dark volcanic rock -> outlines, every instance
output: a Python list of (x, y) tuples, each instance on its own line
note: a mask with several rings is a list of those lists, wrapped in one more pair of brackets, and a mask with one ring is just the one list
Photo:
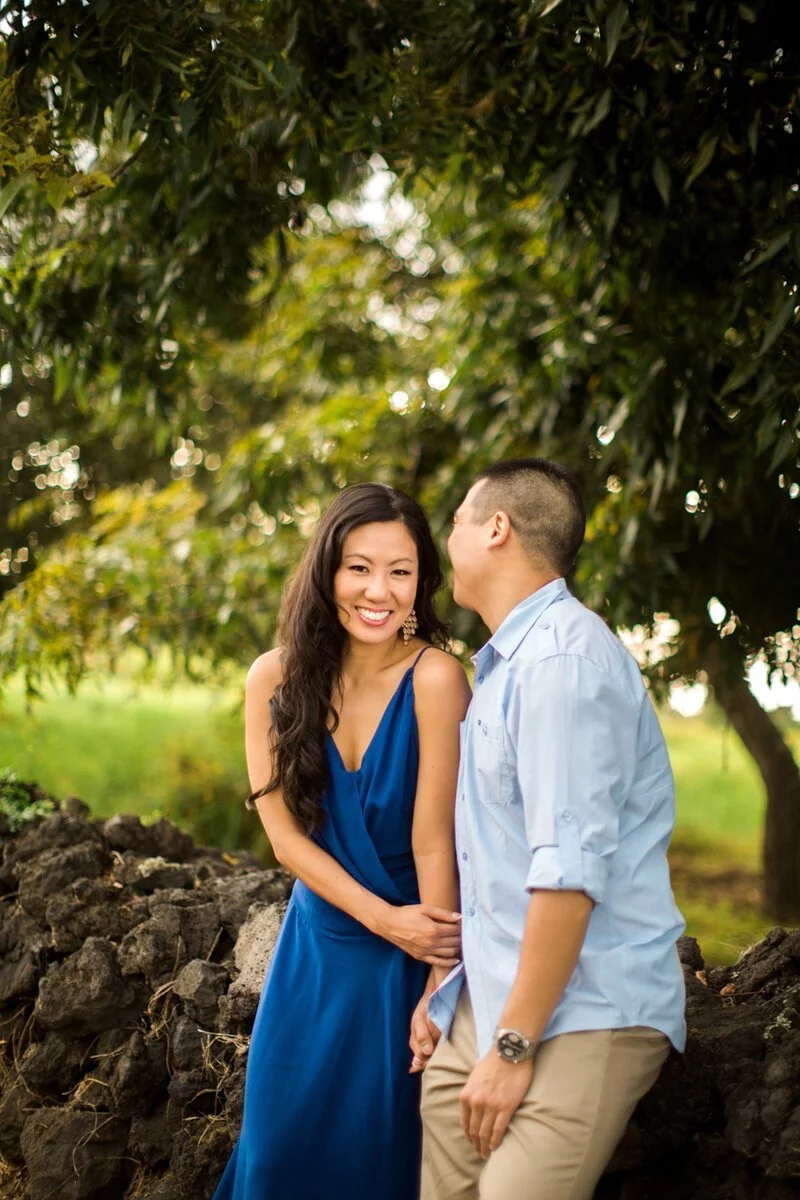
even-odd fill
[(228, 934), (235, 940), (248, 915), (251, 904), (258, 902), (264, 904), (287, 900), (291, 884), (284, 870), (257, 871), (242, 875), (214, 880), (214, 888), (222, 924)]
[(146, 894), (155, 892), (160, 889), (181, 888), (191, 887), (194, 882), (193, 873), (188, 867), (176, 862), (172, 862), (159, 855), (141, 859), (131, 852), (126, 852), (115, 865), (113, 873), (115, 880), (139, 893)]
[(0, 1007), (24, 998), (34, 996), (46, 963), (47, 952), (51, 944), (51, 934), (17, 906), (10, 911), (6, 908), (6, 918), (0, 926)]
[(88, 937), (99, 936), (117, 940), (148, 917), (149, 912), (146, 900), (130, 891), (96, 879), (78, 879), (46, 902), (45, 919), (51, 930), (54, 949), (61, 953), (68, 953), (78, 949)]
[(110, 1028), (139, 1016), (147, 999), (140, 983), (123, 978), (115, 947), (109, 940), (94, 937), (87, 940), (83, 947), (60, 964), (53, 964), (41, 982), (34, 1012), (40, 1025), (49, 1029), (67, 1031), (80, 1035)]
[(4, 1086), (0, 1095), (0, 1156), (14, 1163), (22, 1161), (20, 1136), (28, 1115), (44, 1103), (59, 1099), (74, 1085), (80, 1075), (85, 1055), (85, 1046), (78, 1043), (71, 1043), (51, 1033), (43, 1042), (31, 1045), (22, 1056), (16, 1077), (9, 1086)]
[(6, 1084), (0, 1093), (0, 1155), (3, 1160), (16, 1164), (22, 1161), (22, 1152), (20, 1144), (21, 1132), (28, 1117), (38, 1106), (38, 1101), (21, 1078), (16, 1078), (10, 1085)]
[(0, 868), (0, 877), (4, 882), (13, 883), (17, 882), (19, 866), (47, 852), (60, 848), (66, 848), (93, 841), (99, 846), (106, 847), (102, 837), (83, 815), (75, 816), (62, 811), (38, 823), (25, 828), (17, 837), (7, 841), (3, 849), (3, 862)]
[(705, 965), (700, 947), (696, 939), (686, 935), (679, 937), (677, 945), (679, 957), (682, 964), (688, 967), (695, 972), (704, 969)]
[(110, 848), (119, 852), (130, 851), (143, 858), (162, 857), (169, 861), (183, 863), (194, 856), (194, 844), (191, 838), (171, 822), (163, 819), (146, 826), (136, 816), (129, 814), (117, 814), (102, 823), (101, 830)]
[(180, 1130), (174, 1141), (170, 1163), (171, 1170), (169, 1177), (175, 1190), (162, 1195), (162, 1200), (167, 1200), (168, 1196), (175, 1200), (210, 1200), (230, 1152), (229, 1140), (221, 1123), (210, 1122), (201, 1132), (199, 1138), (195, 1139), (186, 1128)]
[(138, 1197), (210, 1197), (240, 1118), (247, 1042), (237, 1033), (217, 1033), (219, 1003), (229, 989), (237, 933), (252, 906), (288, 897), (292, 879), (282, 870), (261, 871), (253, 856), (194, 847), (190, 839), (167, 820), (145, 827), (133, 816), (92, 824), (78, 801), (16, 835), (0, 831), (0, 888), (13, 892), (0, 907), (0, 1153), (7, 1163), (23, 1163), (31, 1200), (45, 1197), (121, 1200), (135, 1171)]
[(181, 999), (187, 1016), (207, 1028), (213, 1026), (217, 1019), (219, 999), (227, 990), (230, 979), (228, 972), (224, 967), (198, 959), (193, 959), (181, 970), (173, 983), (173, 994)]
[(218, 907), (213, 902), (205, 901), (201, 895), (179, 892), (181, 904), (165, 902), (160, 891), (150, 902), (150, 917), (125, 936), (120, 944), (119, 958), (124, 975), (143, 975), (153, 990), (174, 979), (180, 969), (192, 958), (208, 958), (221, 932)]
[(60, 847), (46, 851), (34, 858), (18, 864), (16, 868), (19, 891), (18, 901), (21, 908), (37, 919), (44, 920), (48, 899), (76, 880), (94, 878), (104, 873), (109, 867), (111, 860), (107, 851), (97, 841), (86, 841), (73, 846)]
[(130, 1122), (105, 1112), (82, 1112), (53, 1108), (37, 1110), (27, 1118), (21, 1137), (22, 1150), (29, 1176), (31, 1200), (51, 1200), (55, 1196), (61, 1200), (118, 1200), (124, 1192), (127, 1179), (132, 1173), (132, 1165), (126, 1156)]
[(173, 1069), (188, 1071), (202, 1068), (204, 1059), (203, 1052), (203, 1039), (198, 1029), (197, 1023), (191, 1020), (186, 1016), (181, 1015), (174, 1020), (169, 1031), (169, 1059)]
[(38, 1097), (60, 1097), (72, 1089), (79, 1079), (88, 1055), (88, 1041), (73, 1041), (55, 1033), (49, 1033), (42, 1042), (31, 1045), (24, 1055), (19, 1067), (19, 1075), (31, 1093)]
[[(16, 835), (3, 835), (0, 887), (21, 892), (0, 905), (0, 1049), (3, 1085), (0, 1097), (0, 1155), (27, 1166), (31, 1200), (48, 1196), (64, 1200), (123, 1200), (134, 1170), (141, 1200), (201, 1200), (211, 1196), (240, 1127), (249, 1030), (292, 884), (286, 871), (261, 871), (252, 856), (198, 848), (168, 821), (146, 827), (132, 816), (92, 825), (79, 804)], [(697, 942), (685, 937), (678, 944), (686, 982), (689, 1041), (685, 1056), (671, 1055), (653, 1091), (640, 1103), (595, 1200), (800, 1200), (800, 931), (775, 930), (731, 967), (706, 968)]]
[(138, 1029), (131, 1036), (117, 1062), (110, 1088), (113, 1110), (123, 1116), (147, 1115), (163, 1094), (169, 1078), (166, 1061), (166, 1044), (164, 1040), (153, 1036), (146, 1039)]
[(174, 1132), (170, 1127), (167, 1115), (167, 1104), (162, 1104), (155, 1112), (148, 1116), (135, 1116), (131, 1124), (129, 1151), (133, 1156), (150, 1168), (166, 1165), (169, 1161), (172, 1150)]

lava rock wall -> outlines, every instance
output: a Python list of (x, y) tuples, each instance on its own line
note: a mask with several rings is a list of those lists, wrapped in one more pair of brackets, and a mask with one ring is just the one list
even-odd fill
[[(209, 1200), (240, 1126), (248, 1042), (259, 994), (290, 891), (291, 878), (281, 870), (263, 870), (252, 856), (199, 847), (167, 820), (145, 827), (131, 815), (91, 822), (84, 805), (72, 800), (55, 814), (14, 834), (0, 825), (0, 1194), (3, 1200)], [(775, 929), (733, 967), (706, 969), (698, 943), (684, 937), (679, 946), (686, 979), (689, 1038), (686, 1055), (671, 1055), (653, 1092), (642, 1101), (595, 1200), (789, 1200), (800, 1195), (800, 933)]]

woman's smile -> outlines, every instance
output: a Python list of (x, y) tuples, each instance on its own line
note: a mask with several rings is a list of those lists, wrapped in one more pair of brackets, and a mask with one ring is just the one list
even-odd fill
[(364, 621), (371, 626), (376, 627), (383, 625), (388, 621), (391, 615), (391, 610), (386, 609), (378, 610), (361, 606), (355, 606), (355, 610)]

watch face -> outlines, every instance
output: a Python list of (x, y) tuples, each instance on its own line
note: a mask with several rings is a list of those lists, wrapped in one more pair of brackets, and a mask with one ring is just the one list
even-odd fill
[(497, 1049), (499, 1054), (508, 1061), (515, 1062), (520, 1060), (525, 1054), (528, 1048), (529, 1044), (528, 1040), (518, 1033), (512, 1031), (508, 1031), (501, 1034), (497, 1041)]

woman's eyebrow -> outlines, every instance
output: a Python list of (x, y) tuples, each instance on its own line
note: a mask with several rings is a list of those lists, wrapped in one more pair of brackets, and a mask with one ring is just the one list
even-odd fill
[[(345, 559), (354, 558), (358, 558), (368, 563), (372, 564), (373, 560), (366, 555), (356, 552), (352, 552), (344, 556)], [(402, 563), (410, 563), (413, 565), (413, 560), (408, 557), (403, 557), (392, 561), (389, 565), (392, 566)]]

